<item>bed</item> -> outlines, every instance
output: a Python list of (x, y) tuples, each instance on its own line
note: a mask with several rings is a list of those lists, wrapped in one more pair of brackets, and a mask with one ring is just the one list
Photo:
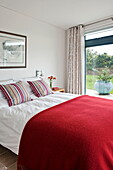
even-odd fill
[(25, 82), (27, 90), (30, 94), (32, 100), (16, 105), (9, 107), (8, 103), (4, 97), (0, 95), (0, 144), (4, 146), (19, 155), (18, 160), (17, 169), (20, 170), (109, 170), (113, 169), (113, 100), (104, 99), (85, 95), (81, 96), (76, 95), (67, 93), (53, 92), (46, 96), (36, 97), (27, 83)]

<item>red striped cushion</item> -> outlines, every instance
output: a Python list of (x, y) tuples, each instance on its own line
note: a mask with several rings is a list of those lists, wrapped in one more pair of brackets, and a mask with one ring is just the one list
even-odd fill
[(51, 89), (48, 85), (44, 80), (38, 80), (36, 81), (28, 81), (28, 83), (29, 83), (34, 94), (38, 97), (45, 96), (51, 94), (52, 94), (52, 90)]
[(0, 88), (5, 96), (8, 102), (9, 106), (15, 105), (25, 102), (30, 101), (31, 99), (29, 94), (25, 88), (24, 84), (21, 82), (22, 81), (16, 83), (4, 85), (0, 85)]

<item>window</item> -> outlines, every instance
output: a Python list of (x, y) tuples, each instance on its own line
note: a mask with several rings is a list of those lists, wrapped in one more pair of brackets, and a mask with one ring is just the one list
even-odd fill
[[(91, 34), (86, 34), (85, 39), (86, 58), (86, 94), (90, 94), (91, 93), (96, 91), (94, 90), (96, 90), (94, 86), (97, 79), (98, 73), (101, 72), (107, 67), (108, 68), (110, 72), (109, 74), (113, 74), (113, 29), (108, 29), (106, 30), (101, 31), (90, 33)], [(111, 80), (112, 84), (113, 82), (113, 77)], [(113, 95), (113, 90), (109, 93), (112, 93)]]

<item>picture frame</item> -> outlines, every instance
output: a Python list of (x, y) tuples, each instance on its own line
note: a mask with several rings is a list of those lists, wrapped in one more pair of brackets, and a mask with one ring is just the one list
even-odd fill
[(4, 31), (0, 31), (0, 69), (13, 68), (26, 68), (27, 58), (27, 36), (17, 34), (13, 33), (5, 32)]

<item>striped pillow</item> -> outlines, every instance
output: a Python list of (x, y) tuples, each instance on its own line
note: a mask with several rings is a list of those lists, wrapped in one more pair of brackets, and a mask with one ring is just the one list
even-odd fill
[(5, 96), (8, 102), (9, 106), (15, 105), (26, 102), (31, 100), (30, 96), (26, 89), (25, 88), (24, 84), (20, 81), (21, 82), (14, 83), (12, 84), (0, 85), (0, 88)]
[(45, 96), (51, 94), (52, 94), (52, 90), (51, 89), (48, 85), (44, 80), (38, 80), (36, 81), (28, 81), (28, 83), (29, 83), (34, 94), (38, 97)]

